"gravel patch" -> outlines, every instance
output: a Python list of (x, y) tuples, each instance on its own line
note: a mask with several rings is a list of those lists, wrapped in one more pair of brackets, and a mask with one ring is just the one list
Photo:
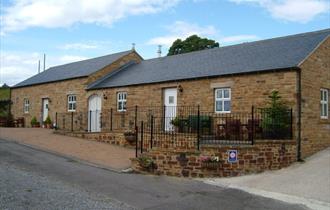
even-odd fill
[(88, 209), (110, 209), (119, 210), (134, 209), (128, 205), (101, 195), (98, 195), (94, 193), (88, 192), (76, 186), (69, 186), (68, 184), (28, 171), (23, 170), (3, 162), (0, 162), (0, 209), (9, 210), (23, 210), (31, 209), (35, 210), (44, 209), (77, 209), (81, 210)]

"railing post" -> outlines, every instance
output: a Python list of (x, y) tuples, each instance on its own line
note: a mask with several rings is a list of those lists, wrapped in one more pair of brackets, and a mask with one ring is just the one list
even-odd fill
[(136, 104), (135, 109), (135, 119), (134, 117), (135, 128), (137, 125), (137, 113), (138, 107)]
[(92, 118), (92, 112), (90, 109), (89, 114), (89, 119), (88, 124), (89, 122), (89, 127), (88, 131), (91, 132), (91, 127), (92, 121), (91, 116)]
[(58, 113), (56, 111), (55, 116), (55, 130), (59, 129), (58, 128), (58, 119), (57, 121), (58, 117)]
[(73, 132), (73, 114), (75, 113), (71, 112), (71, 132)]
[(154, 118), (152, 114), (151, 116), (151, 120), (150, 135), (150, 146), (152, 150), (153, 144), (153, 131), (154, 125), (153, 127), (154, 122)]
[(110, 111), (110, 131), (112, 131), (113, 125), (113, 108), (111, 108)]
[(251, 111), (252, 126), (251, 130), (252, 129), (251, 142), (252, 146), (254, 143), (254, 139), (255, 131), (255, 127), (254, 112), (254, 106), (252, 106)]
[(293, 110), (291, 107), (290, 112), (290, 139), (293, 139)]
[(198, 105), (198, 109), (197, 124), (197, 150), (201, 149), (200, 148), (200, 105)]
[(166, 115), (165, 117), (166, 113), (166, 105), (163, 105), (163, 109), (162, 118), (163, 118), (162, 123), (162, 127), (165, 132), (166, 129)]
[(136, 145), (135, 152), (135, 157), (138, 157), (138, 128), (139, 127), (135, 126), (135, 141)]
[(141, 155), (143, 152), (143, 136), (144, 130), (143, 125), (144, 127), (143, 122), (142, 120), (141, 122), (141, 145), (140, 150), (141, 148)]

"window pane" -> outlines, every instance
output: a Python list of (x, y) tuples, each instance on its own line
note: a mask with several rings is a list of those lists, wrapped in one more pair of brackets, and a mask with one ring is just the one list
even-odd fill
[(223, 111), (222, 105), (222, 101), (216, 101), (216, 111)]
[(321, 95), (321, 101), (325, 100), (323, 98), (323, 90), (320, 91)]
[(122, 110), (122, 102), (118, 102), (118, 110)]
[(324, 100), (327, 101), (328, 101), (328, 91), (324, 91)]
[(321, 105), (324, 106), (322, 108), (323, 112), (323, 116), (327, 116), (327, 105), (325, 104)]
[(123, 95), (123, 99), (126, 99), (127, 98), (127, 94), (125, 92)]
[(229, 101), (224, 101), (224, 111), (230, 111), (231, 107), (231, 102)]
[(76, 110), (76, 103), (73, 103), (72, 105), (72, 109), (75, 110)]
[(173, 104), (174, 102), (174, 96), (169, 96), (169, 104)]
[(217, 91), (216, 89), (216, 97), (218, 98), (222, 98), (222, 89), (218, 89)]
[(225, 89), (224, 92), (224, 98), (229, 98), (229, 89)]
[(123, 102), (123, 110), (126, 110), (126, 102)]

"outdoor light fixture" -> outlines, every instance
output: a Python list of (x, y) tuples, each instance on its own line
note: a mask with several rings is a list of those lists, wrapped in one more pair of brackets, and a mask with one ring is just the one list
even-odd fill
[(183, 92), (183, 89), (181, 85), (179, 85), (178, 88), (179, 92)]

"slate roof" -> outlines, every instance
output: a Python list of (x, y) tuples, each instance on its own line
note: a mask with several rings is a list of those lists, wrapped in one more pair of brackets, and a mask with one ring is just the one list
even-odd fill
[(330, 35), (330, 29), (294, 35), (253, 42), (205, 50), (183, 54), (170, 56), (147, 60), (145, 60), (138, 64), (132, 65), (104, 79), (89, 86), (89, 89), (94, 89), (114, 87), (143, 84), (182, 80), (215, 76), (265, 71), (298, 67), (301, 62), (326, 38)]
[(76, 62), (66, 64), (52, 67), (44, 71), (25, 80), (15, 85), (13, 88), (33, 85), (70, 79), (88, 76), (89, 75), (101, 69), (117, 60), (122, 57), (130, 53), (131, 51), (132, 50), (126, 51), (94, 58)]

